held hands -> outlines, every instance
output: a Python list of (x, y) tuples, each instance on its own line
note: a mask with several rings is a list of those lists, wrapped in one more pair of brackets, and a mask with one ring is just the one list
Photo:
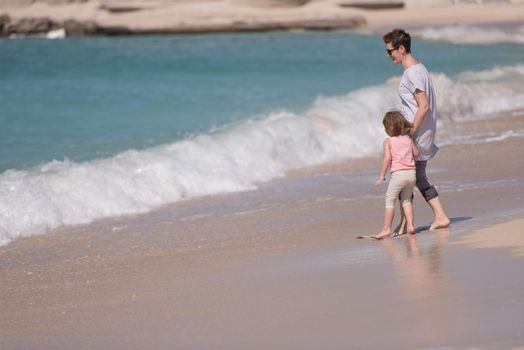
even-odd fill
[(374, 186), (380, 186), (384, 181), (385, 183), (385, 177), (381, 177), (383, 178), (380, 178), (374, 182)]
[(412, 127), (405, 129), (402, 131), (402, 135), (406, 135), (411, 137), (412, 139), (414, 135), (414, 131), (415, 132), (413, 125)]

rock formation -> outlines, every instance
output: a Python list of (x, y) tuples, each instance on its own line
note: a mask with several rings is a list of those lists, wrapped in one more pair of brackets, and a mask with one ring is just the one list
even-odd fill
[(331, 0), (0, 0), (0, 12), (7, 12), (0, 19), (0, 36), (44, 36), (51, 31), (61, 30), (67, 36), (149, 34), (170, 33), (199, 33), (286, 30), (292, 29), (325, 30), (352, 28), (363, 25), (365, 21), (363, 17), (354, 14), (351, 10), (343, 9)]

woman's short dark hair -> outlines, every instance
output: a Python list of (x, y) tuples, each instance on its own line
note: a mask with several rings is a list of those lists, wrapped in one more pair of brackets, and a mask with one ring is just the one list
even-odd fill
[(409, 34), (405, 30), (397, 28), (387, 33), (383, 36), (383, 40), (386, 44), (389, 43), (395, 48), (397, 48), (401, 45), (405, 47), (406, 53), (410, 53), (411, 47), (411, 38)]

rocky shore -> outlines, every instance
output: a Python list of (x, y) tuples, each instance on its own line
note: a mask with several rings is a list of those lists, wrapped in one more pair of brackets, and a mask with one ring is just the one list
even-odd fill
[(307, 30), (332, 30), (362, 28), (375, 30), (394, 26), (461, 24), (471, 23), (524, 22), (524, 4), (523, 0), (478, 2), (438, 0), (416, 1), (412, 0), (249, 0), (46, 0), (0, 0), (0, 37), (23, 37), (32, 36), (53, 38), (104, 35), (185, 34), (219, 32), (246, 32), (302, 29)]
[(365, 18), (350, 11), (338, 10), (342, 8), (332, 4), (328, 6), (322, 1), (298, 0), (248, 0), (225, 1), (219, 0), (186, 2), (173, 0), (160, 1), (144, 0), (112, 0), (62, 1), (58, 0), (36, 1), (28, 1), (24, 4), (2, 0), (0, 4), (0, 35), (5, 37), (22, 36), (71, 36), (157, 34), (163, 33), (172, 34), (204, 33), (215, 32), (239, 32), (289, 30), (295, 29), (318, 30), (348, 29), (365, 25)]
[(92, 21), (79, 22), (73, 19), (66, 20), (61, 22), (55, 21), (48, 17), (25, 17), (15, 21), (6, 13), (0, 16), (0, 30), (1, 36), (8, 37), (24, 36), (47, 37), (53, 37), (53, 35), (78, 37), (79, 36), (106, 35), (119, 34), (130, 34), (125, 28), (111, 28), (99, 26), (96, 22)]
[(341, 19), (302, 19), (279, 21), (279, 20), (255, 22), (234, 21), (228, 24), (185, 24), (168, 27), (138, 28), (123, 26), (110, 26), (91, 21), (79, 21), (72, 19), (61, 21), (56, 21), (48, 17), (25, 17), (14, 22), (6, 13), (0, 16), (0, 35), (5, 37), (22, 36), (51, 37), (54, 35), (72, 37), (104, 35), (110, 36), (127, 35), (172, 34), (216, 33), (225, 32), (255, 32), (298, 29), (309, 30), (324, 30), (349, 29), (365, 25), (365, 20), (360, 17)]

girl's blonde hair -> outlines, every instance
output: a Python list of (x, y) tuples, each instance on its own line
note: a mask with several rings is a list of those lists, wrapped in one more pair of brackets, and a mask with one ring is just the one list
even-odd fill
[(383, 123), (386, 133), (391, 137), (399, 136), (403, 134), (405, 130), (410, 129), (412, 126), (404, 117), (399, 111), (391, 111), (386, 113), (383, 119)]

